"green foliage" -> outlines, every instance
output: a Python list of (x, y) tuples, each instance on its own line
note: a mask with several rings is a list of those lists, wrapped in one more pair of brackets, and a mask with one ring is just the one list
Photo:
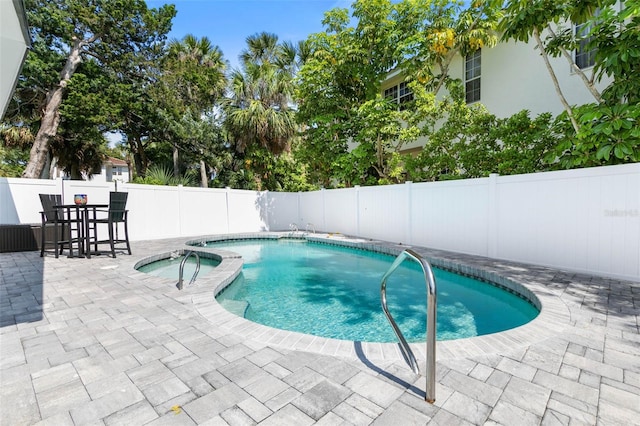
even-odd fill
[(284, 153), (279, 155), (273, 155), (267, 148), (254, 145), (244, 153), (244, 170), (241, 174), (234, 176), (234, 179), (245, 178), (247, 189), (278, 191), (288, 191), (293, 192), (310, 190), (316, 187), (309, 184), (306, 179), (306, 173), (303, 165), (295, 161), (292, 154), (288, 153)]
[(143, 177), (138, 176), (133, 179), (133, 182), (136, 183), (152, 185), (169, 185), (169, 183), (172, 179), (173, 175), (170, 168), (161, 166), (151, 166), (147, 171), (146, 175)]
[(296, 60), (297, 51), (291, 43), (280, 43), (276, 35), (263, 32), (247, 37), (247, 48), (241, 53), (242, 69), (233, 71), (230, 78), (231, 97), (225, 100), (224, 109), (226, 116), (225, 125), (239, 153), (256, 145), (266, 148), (275, 155), (290, 151), (291, 143), (297, 129), (294, 112), (291, 106), (293, 91), (293, 75), (297, 67)]
[(557, 118), (556, 124), (560, 132), (564, 133), (565, 137), (545, 158), (550, 164), (557, 161), (559, 166), (563, 168), (590, 167), (640, 161), (640, 106), (625, 104), (586, 104), (575, 109), (580, 125), (580, 133), (576, 134), (567, 123), (567, 119), (564, 113)]
[(424, 126), (422, 130), (427, 141), (422, 151), (414, 158), (406, 158), (405, 165), (408, 180), (422, 181), (485, 177), (492, 173), (498, 173), (503, 175), (538, 172), (550, 168), (544, 161), (544, 157), (556, 146), (558, 140), (551, 114), (542, 114), (535, 118), (530, 118), (528, 111), (524, 110), (508, 118), (500, 119), (490, 113), (480, 104), (467, 105), (463, 98), (463, 94), (456, 85), (450, 85), (449, 90), (452, 95), (436, 102), (437, 108), (428, 107), (424, 110), (433, 112), (430, 126)]
[(29, 157), (29, 151), (26, 149), (21, 149), (17, 147), (9, 147), (2, 144), (0, 146), (0, 177), (20, 177), (25, 167)]
[[(123, 119), (119, 114), (130, 105), (119, 103), (118, 90), (132, 92), (129, 81), (124, 89), (122, 81), (134, 75), (140, 76), (144, 74), (142, 61), (136, 58), (153, 58), (161, 48), (175, 12), (175, 6), (164, 6), (158, 9), (148, 9), (144, 0), (99, 1), (89, 2), (78, 0), (29, 0), (25, 3), (33, 45), (27, 56), (13, 101), (6, 116), (6, 122), (15, 126), (28, 127), (36, 136), (33, 142), (35, 146), (25, 173), (30, 177), (38, 177), (43, 167), (46, 154), (51, 151), (60, 158), (60, 163), (76, 177), (80, 171), (90, 171), (99, 161), (105, 140), (98, 135), (105, 129), (116, 129)], [(76, 72), (86, 76), (73, 79)]]
[(20, 177), (26, 166), (29, 156), (30, 144), (33, 140), (33, 135), (28, 127), (11, 125), (0, 124), (0, 177)]
[[(588, 41), (587, 48), (596, 50), (593, 75), (589, 80), (581, 71), (574, 68), (594, 95), (595, 103), (569, 107), (557, 117), (555, 128), (561, 140), (556, 147), (545, 155), (545, 161), (554, 167), (569, 168), (615, 164), (640, 161), (640, 72), (640, 0), (628, 0), (619, 9), (614, 0), (594, 0), (578, 2), (566, 0), (559, 1), (541, 0), (532, 1), (514, 0), (507, 2), (507, 16), (503, 21), (504, 39), (527, 41), (534, 31), (550, 30), (551, 34), (542, 48), (555, 56), (562, 54), (570, 59), (570, 53), (580, 41)], [(550, 24), (561, 24), (565, 21), (584, 24), (591, 31), (576, 38), (571, 29), (560, 29), (555, 33), (551, 32)], [(593, 86), (594, 82), (603, 78), (612, 79), (611, 83), (600, 93)]]
[(79, 66), (78, 70), (70, 80), (64, 101), (60, 108), (61, 121), (57, 136), (51, 141), (50, 148), (51, 154), (58, 159), (58, 165), (74, 179), (82, 179), (82, 173), (91, 176), (95, 171), (99, 170), (106, 156), (107, 142), (103, 134), (109, 130), (116, 111), (111, 101), (112, 97), (111, 86), (113, 80), (93, 61), (86, 61)]
[[(323, 23), (327, 31), (311, 35), (307, 41), (311, 53), (297, 75), (298, 85), (296, 96), (298, 105), (297, 120), (304, 125), (302, 145), (295, 157), (306, 163), (310, 178), (320, 185), (331, 188), (336, 181), (342, 184), (361, 184), (372, 176), (368, 169), (373, 164), (380, 164), (375, 159), (375, 148), (371, 146), (359, 148), (354, 152), (348, 152), (346, 141), (357, 136), (360, 123), (367, 122), (371, 124), (373, 120), (367, 120), (367, 112), (359, 109), (368, 101), (373, 102), (380, 93), (380, 83), (398, 60), (394, 55), (397, 35), (394, 31), (393, 6), (389, 0), (355, 1), (352, 6), (352, 16), (357, 25), (350, 26), (349, 10), (336, 8), (326, 13)], [(378, 142), (362, 134), (359, 139), (375, 146)], [(372, 154), (371, 161), (358, 161), (367, 158), (367, 151)], [(371, 105), (371, 113), (381, 105)], [(369, 126), (369, 136), (374, 127)]]
[(247, 38), (247, 48), (241, 53), (242, 69), (233, 71), (230, 78), (231, 95), (223, 104), (225, 116), (224, 126), (236, 155), (244, 158), (245, 164), (244, 171), (237, 167), (229, 178), (242, 179), (244, 184), (254, 189), (282, 190), (287, 185), (285, 176), (292, 174), (289, 170), (292, 165), (290, 154), (293, 141), (298, 129), (298, 124), (295, 119), (295, 112), (292, 107), (294, 84), (293, 77), (299, 65), (298, 59), (301, 53), (307, 55), (305, 44), (301, 44), (297, 47), (290, 43), (280, 43), (276, 35), (267, 33), (258, 33)]
[(408, 79), (418, 81), (436, 94), (449, 82), (449, 66), (456, 55), (464, 56), (483, 47), (493, 47), (497, 42), (496, 29), (502, 14), (501, 5), (493, 1), (478, 1), (468, 2), (444, 0), (415, 0), (413, 1), (402, 1), (394, 4), (395, 35), (396, 57), (399, 65), (403, 70)]
[(149, 168), (145, 177), (138, 177), (134, 178), (133, 182), (138, 183), (152, 185), (179, 186), (177, 185), (188, 186), (196, 186), (197, 178), (196, 172), (194, 170), (190, 170), (186, 173), (178, 177), (174, 176), (170, 168), (165, 166), (156, 166), (154, 165)]
[(540, 32), (552, 23), (557, 24), (565, 22), (581, 23), (593, 16), (597, 8), (604, 7), (614, 4), (616, 0), (583, 0), (579, 1), (567, 0), (507, 0), (504, 9), (504, 17), (501, 21), (499, 27), (502, 33), (503, 40), (515, 40), (527, 43), (535, 31)]
[(640, 104), (640, 47), (640, 0), (628, 0), (624, 3), (624, 7), (619, 13), (611, 8), (604, 9), (597, 18), (592, 20), (593, 28), (589, 35), (592, 39), (592, 45), (597, 49), (594, 69), (598, 77), (608, 76), (613, 77), (613, 81), (602, 93), (604, 101), (609, 104), (618, 102), (633, 105)]
[(498, 121), (498, 130), (497, 139), (502, 142), (496, 155), (497, 173), (503, 175), (522, 174), (548, 170), (550, 166), (544, 159), (557, 145), (561, 137), (556, 131), (551, 113), (543, 113), (534, 118), (529, 118), (529, 111), (523, 110), (508, 118)]
[[(448, 67), (454, 56), (495, 44), (497, 39), (493, 32), (500, 14), (500, 8), (488, 2), (475, 2), (464, 7), (462, 2), (411, 0), (392, 2), (387, 0), (367, 1), (356, 0), (352, 5), (352, 26), (347, 9), (335, 9), (325, 14), (325, 32), (311, 35), (308, 41), (312, 53), (298, 74), (299, 122), (304, 123), (304, 147), (295, 155), (305, 162), (314, 181), (325, 186), (341, 186), (394, 183), (405, 181), (408, 172), (402, 164), (417, 164), (411, 158), (399, 153), (419, 137), (422, 127), (433, 125), (445, 115), (437, 109), (434, 94), (448, 82)], [(414, 91), (414, 98), (421, 97), (422, 102), (403, 105), (403, 110), (381, 98), (381, 84), (393, 68), (400, 68)], [(351, 145), (348, 150), (347, 139)]]

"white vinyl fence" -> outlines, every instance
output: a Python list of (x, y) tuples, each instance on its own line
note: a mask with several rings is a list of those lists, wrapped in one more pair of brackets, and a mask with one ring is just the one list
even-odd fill
[[(117, 190), (129, 192), (128, 203), (131, 239), (138, 240), (226, 233), (288, 230), (294, 222), (300, 230), (309, 229), (434, 248), (555, 267), (563, 269), (640, 281), (640, 164), (634, 164), (511, 176), (493, 176), (478, 179), (327, 190), (302, 193), (278, 193), (235, 190), (119, 184)], [(62, 193), (66, 203), (71, 203), (75, 193), (86, 193), (90, 203), (108, 203), (108, 191), (114, 190), (113, 184), (76, 181), (10, 179), (0, 178), (0, 224), (39, 223), (39, 193)]]

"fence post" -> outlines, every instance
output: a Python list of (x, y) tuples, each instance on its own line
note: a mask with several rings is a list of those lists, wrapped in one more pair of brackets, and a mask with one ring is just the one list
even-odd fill
[(413, 244), (412, 227), (412, 181), (406, 181), (405, 183), (407, 204), (406, 202), (407, 215), (406, 226), (405, 230), (406, 234), (406, 244), (410, 245)]
[(61, 194), (63, 202), (64, 202), (64, 182), (62, 178), (60, 177), (59, 177), (55, 179), (55, 183), (56, 189), (55, 193)]
[(360, 235), (361, 237), (360, 230), (360, 219), (359, 221), (360, 215), (360, 185), (356, 185), (354, 186), (355, 194), (355, 213), (354, 211), (355, 217), (355, 235), (359, 237)]
[(230, 232), (230, 224), (229, 205), (229, 199), (230, 187), (225, 187), (225, 193), (226, 213), (227, 233), (228, 235)]
[(183, 236), (182, 227), (182, 221), (181, 219), (182, 215), (183, 201), (182, 203), (183, 193), (183, 185), (179, 184), (178, 187), (178, 218), (179, 236), (181, 237)]
[(325, 188), (321, 188), (321, 192), (322, 212), (322, 223), (324, 232), (329, 232), (327, 228), (326, 217), (326, 206), (325, 195), (326, 193)]
[(304, 221), (304, 218), (301, 217), (301, 191), (299, 191), (298, 190), (296, 200), (297, 198), (297, 215), (296, 213), (297, 219), (298, 217), (297, 223), (300, 223), (302, 227), (302, 225)]
[(493, 258), (497, 258), (498, 248), (498, 195), (497, 184), (499, 175), (495, 173), (489, 174), (488, 187), (488, 213), (487, 236), (487, 256)]

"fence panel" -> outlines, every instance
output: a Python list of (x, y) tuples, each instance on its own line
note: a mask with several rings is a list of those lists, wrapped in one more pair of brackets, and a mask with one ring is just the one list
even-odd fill
[(411, 238), (408, 219), (410, 215), (409, 207), (410, 183), (401, 185), (391, 185), (375, 187), (360, 187), (353, 190), (357, 196), (358, 207), (356, 211), (358, 228), (355, 233), (364, 237), (408, 244)]
[[(114, 183), (90, 181), (70, 180), (61, 180), (62, 184), (62, 188), (63, 202), (66, 204), (74, 204), (74, 194), (87, 194), (87, 202), (90, 204), (108, 204), (109, 200), (109, 192), (115, 190)], [(124, 189), (119, 188), (120, 191), (124, 191)]]
[(180, 231), (180, 196), (178, 187), (133, 184), (119, 186), (119, 191), (128, 192), (127, 204), (130, 235), (131, 240), (139, 240), (169, 238), (181, 236)]
[(324, 222), (323, 226), (325, 231), (332, 233), (339, 233), (355, 235), (357, 232), (357, 204), (356, 191), (353, 189), (344, 189), (324, 190), (324, 199), (323, 208)]
[(229, 232), (233, 233), (242, 232), (256, 232), (268, 230), (267, 226), (268, 220), (268, 214), (266, 206), (263, 201), (265, 197), (261, 193), (254, 191), (235, 190), (227, 189), (228, 203), (228, 208)]
[(305, 229), (309, 224), (310, 229), (320, 232), (326, 232), (326, 229), (324, 213), (324, 193), (327, 192), (323, 190), (321, 191), (298, 193), (300, 199), (299, 208), (299, 221), (300, 225), (304, 225)]
[(312, 225), (317, 232), (328, 232), (324, 208), (324, 199), (326, 190), (322, 189), (318, 191), (300, 193), (300, 212), (301, 222), (308, 223)]
[(412, 244), (478, 255), (487, 255), (488, 248), (489, 200), (489, 178), (456, 181), (436, 182), (413, 184), (411, 196), (411, 220)]
[(497, 213), (498, 217), (497, 244), (497, 257), (502, 258), (595, 273), (606, 273), (621, 276), (640, 276), (640, 175), (635, 167), (617, 166), (516, 176), (505, 176), (498, 179)]
[(41, 217), (39, 213), (42, 209), (38, 194), (61, 194), (61, 180), (22, 179), (20, 178), (0, 178), (0, 224), (32, 224), (41, 222)]
[(296, 224), (299, 229), (304, 229), (304, 224), (301, 223), (299, 204), (300, 204), (300, 193), (267, 192), (263, 197), (265, 201), (264, 208), (266, 209), (268, 220), (268, 229), (272, 231), (288, 231), (290, 224)]
[(222, 189), (216, 189), (185, 187), (180, 187), (179, 193), (180, 197), (179, 201), (180, 213), (179, 223), (181, 236), (196, 236), (200, 235), (226, 233), (228, 229), (227, 216), (227, 209), (226, 190)]

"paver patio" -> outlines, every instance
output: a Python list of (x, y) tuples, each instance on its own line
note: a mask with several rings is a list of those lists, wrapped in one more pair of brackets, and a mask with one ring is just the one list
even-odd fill
[[(616, 425), (640, 424), (640, 283), (617, 280), (419, 248), (413, 249), (442, 261), (462, 263), (524, 283), (544, 303), (541, 317), (513, 332), (438, 344), (436, 403), (424, 403), (425, 377), (413, 374), (400, 357), (395, 345), (346, 343), (269, 329), (228, 314), (213, 301), (211, 279), (202, 278), (181, 292), (167, 280), (137, 272), (132, 267), (140, 259), (179, 247), (188, 239), (133, 242), (133, 256), (98, 256), (91, 259), (40, 258), (38, 252), (0, 253), (0, 425), (220, 425), (391, 424)], [(418, 356), (424, 358), (423, 349), (417, 345)]]

